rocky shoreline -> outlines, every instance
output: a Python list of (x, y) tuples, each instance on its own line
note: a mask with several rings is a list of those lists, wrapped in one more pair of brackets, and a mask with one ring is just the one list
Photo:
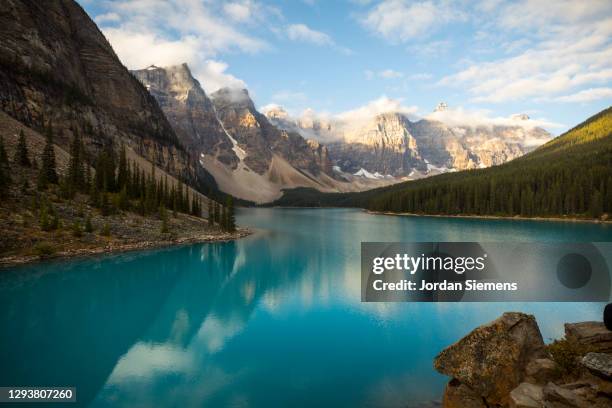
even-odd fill
[(435, 358), (434, 367), (437, 371), (451, 377), (443, 396), (442, 408), (563, 408), (612, 407), (612, 333), (600, 322), (569, 323), (565, 325), (565, 338), (546, 346), (534, 316), (521, 313), (510, 312), (489, 323), (480, 326), (454, 344), (446, 348)]
[(30, 255), (17, 255), (4, 257), (0, 258), (0, 268), (4, 268), (53, 259), (58, 259), (84, 257), (106, 254), (117, 253), (175, 246), (211, 242), (225, 242), (239, 239), (251, 235), (252, 231), (246, 228), (240, 228), (235, 232), (231, 233), (227, 232), (211, 233), (165, 240), (146, 241), (123, 243), (112, 242), (100, 247), (72, 249), (58, 252), (48, 256)]

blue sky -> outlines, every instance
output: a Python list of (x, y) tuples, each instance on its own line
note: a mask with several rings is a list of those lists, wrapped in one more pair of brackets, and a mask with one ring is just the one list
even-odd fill
[(429, 114), (440, 100), (447, 102), (454, 112), (454, 118), (467, 123), (504, 118), (516, 113), (527, 113), (540, 125), (557, 134), (612, 104), (612, 3), (608, 0), (572, 1), (522, 1), (484, 0), (480, 1), (328, 0), (259, 1), (251, 0), (222, 1), (204, 0), (79, 0), (99, 25), (126, 66), (131, 69), (188, 62), (194, 74), (209, 93), (221, 86), (243, 86), (248, 88), (258, 107), (277, 103), (296, 116), (309, 107), (321, 115), (340, 115), (350, 112), (364, 115), (390, 109), (401, 110), (421, 117)]

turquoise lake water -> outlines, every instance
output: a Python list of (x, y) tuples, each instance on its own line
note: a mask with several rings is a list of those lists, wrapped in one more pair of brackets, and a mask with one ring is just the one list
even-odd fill
[(0, 271), (0, 386), (76, 386), (78, 403), (68, 406), (169, 407), (320, 407), (421, 407), (440, 399), (447, 378), (436, 373), (431, 364), (437, 353), (478, 325), (498, 317), (503, 311), (516, 310), (535, 314), (545, 339), (563, 336), (563, 322), (601, 319), (602, 303), (360, 303), (360, 241), (536, 241), (541, 242), (612, 241), (612, 227), (593, 224), (523, 221), (374, 216), (352, 209), (240, 209), (238, 223), (256, 229), (256, 234), (236, 242), (194, 245), (85, 259), (44, 263)]

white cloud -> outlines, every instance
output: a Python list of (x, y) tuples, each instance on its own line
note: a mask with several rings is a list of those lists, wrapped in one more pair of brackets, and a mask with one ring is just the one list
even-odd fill
[(202, 64), (198, 64), (198, 67), (194, 74), (197, 78), (202, 80), (205, 91), (210, 94), (222, 87), (226, 87), (240, 89), (246, 89), (247, 85), (245, 82), (226, 72), (228, 65), (222, 61), (212, 60), (205, 60)]
[(435, 41), (430, 41), (422, 43), (412, 45), (407, 48), (408, 52), (416, 54), (419, 56), (428, 58), (431, 57), (438, 57), (443, 54), (447, 53), (451, 46), (451, 42), (448, 40), (439, 40)]
[(334, 45), (334, 41), (332, 40), (330, 36), (322, 32), (311, 29), (307, 25), (303, 24), (292, 24), (287, 27), (286, 31), (289, 38), (294, 41), (301, 41), (323, 46), (324, 45)]
[(117, 13), (110, 12), (108, 13), (102, 14), (95, 17), (96, 24), (113, 23), (118, 22), (122, 19), (121, 18)]
[(556, 101), (565, 102), (587, 102), (607, 98), (612, 98), (612, 88), (608, 87), (601, 87), (599, 88), (592, 88), (586, 89), (570, 95), (567, 95), (556, 98)]
[(300, 42), (308, 43), (320, 46), (326, 46), (336, 50), (347, 56), (352, 55), (353, 51), (350, 49), (337, 44), (329, 35), (323, 32), (315, 30), (302, 23), (297, 24), (291, 24), (286, 27), (284, 31), (276, 30), (277, 34), (284, 33), (290, 40)]
[(510, 53), (519, 52), (511, 57), (504, 57), (477, 63), (471, 61), (466, 68), (440, 79), (439, 85), (465, 87), (471, 96), (471, 100), (479, 102), (502, 102), (527, 99), (540, 100), (550, 100), (565, 94), (578, 92), (582, 89), (609, 83), (612, 79), (612, 70), (609, 63), (612, 59), (612, 2), (597, 0), (590, 2), (579, 2), (563, 0), (548, 2), (526, 0), (518, 2), (497, 2), (493, 8), (489, 2), (481, 3), (481, 9), (488, 13), (482, 17), (484, 28), (495, 32), (493, 38), (506, 40), (499, 42), (499, 47)]
[(225, 13), (233, 20), (241, 22), (249, 20), (252, 16), (252, 3), (247, 1), (243, 2), (232, 2), (224, 4), (223, 8)]
[(361, 19), (361, 23), (367, 28), (373, 32), (393, 42), (405, 42), (425, 35), (451, 21), (465, 19), (465, 15), (461, 10), (451, 7), (450, 3), (445, 1), (421, 1), (415, 2), (404, 0), (386, 0), (376, 5)]
[(414, 106), (405, 106), (402, 99), (393, 99), (383, 95), (377, 99), (371, 101), (364, 105), (348, 111), (335, 115), (337, 119), (347, 122), (359, 122), (370, 119), (379, 114), (393, 112), (409, 115), (415, 114), (418, 110), (418, 107)]
[(278, 104), (274, 103), (270, 103), (259, 107), (259, 109), (258, 109), (261, 113), (266, 114), (269, 112), (276, 111), (281, 111), (285, 112), (285, 111), (284, 107)]
[(98, 16), (97, 21), (123, 63), (130, 69), (139, 69), (152, 64), (161, 65), (172, 65), (187, 62), (196, 76), (208, 92), (219, 86), (244, 86), (243, 82), (227, 73), (227, 65), (219, 61), (217, 57), (220, 53), (236, 50), (247, 53), (257, 53), (270, 48), (266, 41), (244, 32), (244, 19), (261, 19), (265, 15), (273, 15), (253, 1), (246, 1), (222, 4), (216, 4), (187, 0), (134, 0), (127, 2), (111, 0), (103, 3), (105, 13)]
[(429, 73), (418, 73), (410, 75), (407, 77), (412, 80), (427, 80), (433, 78), (433, 75)]
[(404, 73), (390, 69), (386, 69), (376, 72), (375, 72), (371, 70), (365, 70), (364, 72), (364, 76), (365, 74), (367, 80), (371, 80), (377, 77), (384, 79), (398, 79), (404, 77)]
[(522, 29), (526, 28), (531, 29), (536, 27), (546, 31), (550, 27), (549, 23), (556, 23), (573, 24), (580, 23), (591, 20), (598, 20), (603, 16), (608, 15), (612, 9), (612, 5), (609, 0), (592, 0), (586, 1), (564, 0), (557, 0), (544, 2), (536, 0), (525, 0), (519, 1), (509, 2), (502, 6), (498, 5), (497, 9), (499, 12), (499, 21), (503, 27), (513, 29)]
[(274, 101), (283, 102), (290, 102), (303, 101), (307, 99), (305, 94), (302, 92), (296, 92), (288, 90), (282, 90), (273, 94), (270, 98)]
[(469, 110), (461, 107), (451, 108), (441, 111), (436, 111), (425, 115), (426, 119), (439, 121), (449, 126), (473, 127), (508, 126), (516, 126), (528, 129), (532, 129), (536, 127), (549, 128), (559, 128), (564, 126), (544, 119), (533, 119), (531, 118), (524, 120), (518, 117), (500, 117), (490, 116), (489, 110)]
[(379, 74), (380, 77), (386, 79), (394, 79), (403, 77), (403, 75), (401, 72), (395, 71), (391, 69), (382, 70)]

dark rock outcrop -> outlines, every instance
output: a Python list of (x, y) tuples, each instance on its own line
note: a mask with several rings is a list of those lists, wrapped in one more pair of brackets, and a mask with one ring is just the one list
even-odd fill
[(504, 313), (500, 318), (488, 324), (479, 327), (459, 341), (442, 351), (435, 359), (434, 366), (439, 372), (454, 377), (463, 384), (467, 385), (490, 404), (507, 404), (510, 392), (520, 384), (526, 377), (526, 368), (530, 361), (547, 356), (543, 340), (534, 317), (521, 313)]
[[(576, 345), (559, 355), (558, 349), (549, 357), (534, 317), (520, 313), (506, 313), (499, 318), (474, 330), (465, 337), (441, 352), (434, 362), (435, 369), (454, 378), (446, 386), (443, 401), (443, 408), (469, 407), (552, 408), (582, 408), (591, 407), (602, 408), (612, 406), (612, 353), (601, 353), (573, 354), (577, 350), (585, 350), (595, 345), (601, 345), (608, 336), (596, 322), (566, 324), (567, 336), (574, 336), (564, 341)], [(562, 369), (570, 360), (577, 361), (579, 356), (581, 364), (567, 372)]]
[(584, 345), (588, 347), (590, 351), (608, 353), (612, 353), (612, 331), (608, 330), (602, 322), (589, 321), (588, 322), (572, 323), (565, 324), (565, 330), (566, 338)]
[(544, 387), (543, 392), (544, 406), (547, 408), (586, 408), (593, 407), (593, 405), (585, 399), (576, 393), (570, 390), (557, 385), (553, 383), (549, 383)]
[(0, 12), (0, 109), (27, 126), (41, 132), (51, 123), (55, 132), (55, 144), (67, 148), (75, 130), (82, 136), (89, 158), (94, 157), (102, 147), (112, 144), (118, 149), (120, 144), (126, 144), (136, 153), (171, 174), (179, 177), (201, 190), (210, 183), (200, 169), (196, 168), (155, 99), (147, 90), (123, 65), (100, 30), (79, 4), (73, 0), (4, 0)]
[(594, 374), (598, 376), (608, 380), (612, 380), (612, 355), (605, 353), (594, 353), (592, 352), (585, 355), (582, 360), (581, 363)]
[(468, 386), (453, 378), (446, 386), (443, 401), (443, 407), (448, 408), (485, 408), (487, 407), (482, 397), (480, 396)]
[(544, 394), (542, 386), (532, 384), (527, 382), (524, 382), (510, 392), (509, 408), (541, 408)]

